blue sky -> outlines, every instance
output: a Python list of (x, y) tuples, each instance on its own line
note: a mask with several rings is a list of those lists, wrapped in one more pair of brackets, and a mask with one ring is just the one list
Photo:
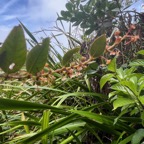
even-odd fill
[(41, 28), (49, 29), (49, 28), (54, 26), (57, 15), (56, 13), (60, 13), (61, 10), (65, 9), (65, 5), (67, 1), (68, 0), (1, 0), (0, 7), (0, 42), (3, 42), (6, 37), (12, 28), (14, 26), (19, 24), (16, 18), (20, 19), (23, 23), (29, 30), (33, 32), (36, 31), (41, 30)]
[(131, 5), (131, 6), (126, 9), (128, 11), (133, 11), (134, 10), (140, 13), (143, 13), (144, 11), (144, 0), (137, 0), (136, 2)]

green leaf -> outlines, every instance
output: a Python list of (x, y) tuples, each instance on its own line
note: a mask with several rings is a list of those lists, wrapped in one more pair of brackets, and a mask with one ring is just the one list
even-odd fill
[[(72, 114), (68, 116), (51, 125), (47, 128), (42, 131), (39, 132), (33, 136), (18, 143), (19, 144), (27, 144), (32, 143), (32, 144), (37, 140), (41, 138), (43, 136), (51, 132), (56, 130), (61, 127), (69, 123), (74, 122), (73, 119), (74, 119), (79, 116), (76, 115), (78, 114)], [(91, 110), (97, 107), (98, 106), (105, 104), (103, 103), (99, 104), (101, 103), (94, 105), (93, 105), (84, 109), (85, 110)]]
[[(69, 133), (73, 136), (76, 141), (77, 144), (81, 144), (81, 143), (77, 135), (82, 133), (83, 131), (82, 129), (81, 131), (76, 133), (76, 134), (70, 130), (68, 128)], [(61, 144), (62, 144), (62, 143), (61, 142)]]
[[(25, 132), (28, 134), (29, 132), (30, 134), (30, 130), (28, 125), (24, 125)], [(24, 121), (26, 120), (24, 113), (22, 112), (21, 116), (21, 120)]]
[[(86, 111), (76, 110), (72, 110), (70, 111), (79, 115), (83, 116), (95, 121), (100, 124), (104, 124), (105, 120), (106, 120), (105, 117), (104, 117), (101, 115), (94, 113)], [(107, 123), (109, 123), (109, 119), (107, 119)]]
[(34, 42), (38, 44), (37, 40), (35, 38), (32, 34), (23, 24), (20, 20), (18, 20), (22, 26), (25, 31)]
[(119, 92), (121, 92), (125, 94), (129, 97), (131, 98), (135, 98), (135, 96), (133, 92), (127, 87), (123, 85), (122, 85), (119, 83), (113, 85), (112, 84), (111, 89), (115, 90)]
[(138, 98), (143, 105), (144, 105), (144, 96), (142, 96), (138, 97)]
[(49, 47), (50, 40), (51, 39), (47, 38), (43, 40), (42, 45), (36, 45), (28, 54), (26, 62), (26, 68), (28, 72), (33, 74), (34, 75), (35, 75), (42, 70), (47, 60), (47, 58)]
[(69, 1), (66, 5), (67, 10), (71, 12), (73, 8), (73, 4), (70, 2)]
[(144, 50), (140, 50), (140, 52), (139, 50), (137, 54), (139, 54), (144, 55)]
[(86, 70), (86, 74), (88, 75), (92, 75), (97, 73), (97, 70), (87, 69)]
[[(71, 112), (75, 113), (82, 116), (82, 117), (86, 117), (91, 120), (103, 126), (110, 126), (112, 129), (114, 120), (112, 117), (99, 114), (97, 114), (93, 112), (78, 110), (71, 110)], [(124, 130), (125, 129), (126, 131), (130, 131), (130, 128), (132, 132), (134, 130), (128, 126), (126, 126), (128, 125), (122, 122), (118, 121), (117, 122), (114, 127), (120, 129)]]
[(79, 51), (81, 49), (78, 47), (73, 49), (72, 49), (65, 53), (65, 55), (63, 57), (62, 64), (65, 66), (68, 64), (73, 57), (73, 55)]
[(102, 55), (105, 49), (106, 43), (106, 37), (107, 36), (103, 35), (99, 37), (93, 42), (93, 43), (90, 48), (90, 52), (89, 50), (91, 56), (95, 58), (96, 58)]
[(120, 84), (124, 85), (122, 86), (127, 86), (127, 88), (128, 88), (136, 95), (138, 95), (137, 88), (137, 84), (134, 84), (132, 81), (128, 80), (130, 81), (121, 81)]
[(62, 9), (61, 13), (62, 17), (65, 18), (66, 21), (68, 17), (71, 17), (71, 13), (68, 11), (63, 11)]
[(8, 122), (9, 125), (13, 126), (22, 125), (35, 126), (40, 126), (42, 125), (38, 122), (32, 121), (15, 121), (11, 122)]
[(91, 63), (88, 65), (87, 71), (88, 70), (95, 70), (96, 71), (98, 67), (98, 65), (95, 61)]
[(54, 135), (52, 134), (56, 135), (59, 135), (63, 133), (67, 133), (68, 129), (71, 130), (78, 130), (82, 128), (80, 127), (84, 127), (86, 123), (81, 121), (82, 122), (75, 122), (68, 124), (65, 125), (59, 128), (54, 131), (50, 132), (49, 135)]
[(26, 48), (26, 44), (25, 40), (24, 33), (21, 26), (19, 25), (20, 26), (15, 26), (6, 39), (3, 44), (2, 48), (0, 50), (0, 66), (4, 72), (9, 73), (7, 74), (17, 72), (23, 65), (25, 63), (27, 50)]
[(138, 59), (134, 61), (129, 64), (131, 66), (144, 66), (144, 60), (142, 59)]
[(120, 82), (122, 78), (123, 80), (125, 78), (125, 74), (123, 69), (122, 68), (121, 66), (120, 68), (116, 70), (117, 76), (117, 78)]
[(6, 99), (0, 98), (0, 110), (33, 110), (44, 109), (48, 109), (61, 111), (62, 109), (57, 108), (43, 104), (33, 103), (24, 101), (20, 101), (16, 100)]
[(54, 123), (54, 124), (51, 125), (47, 128), (39, 132), (33, 136), (22, 141), (17, 144), (32, 144), (36, 141), (42, 137), (55, 130), (71, 122), (72, 120), (73, 122), (73, 119), (77, 116), (75, 114), (71, 114), (71, 115), (66, 117), (59, 121)]
[(137, 87), (138, 81), (138, 80), (137, 76), (132, 76), (132, 78), (131, 76), (129, 80), (132, 82), (133, 82), (134, 85), (135, 83), (135, 87)]
[(110, 63), (108, 66), (108, 70), (112, 72), (116, 72), (116, 66), (117, 68), (116, 63), (116, 56)]
[[(42, 130), (46, 129), (46, 127), (47, 129), (49, 125), (50, 111), (49, 110), (45, 110), (43, 113), (42, 126)], [(44, 135), (42, 138), (42, 144), (47, 144), (48, 135)]]
[(133, 134), (129, 136), (123, 140), (118, 143), (119, 144), (128, 144), (131, 140), (133, 136)]
[(114, 74), (107, 74), (103, 76), (100, 80), (100, 89), (104, 88), (103, 87), (106, 83), (106, 82), (110, 81), (111, 78), (114, 77)]
[(109, 93), (108, 96), (110, 98), (118, 94), (120, 92), (116, 91), (113, 91)]
[[(135, 70), (136, 72), (137, 68), (136, 67), (132, 67), (129, 69), (125, 69), (125, 75), (130, 75), (134, 73)], [(137, 75), (138, 75), (138, 74), (137, 73)], [(141, 77), (141, 76), (140, 75), (140, 77)]]
[(77, 139), (80, 134), (84, 132), (84, 129), (82, 129), (80, 130), (74, 134), (63, 140), (60, 144), (66, 144), (70, 143), (73, 139), (75, 139), (77, 144), (81, 143), (80, 144), (82, 143)]
[(7, 130), (0, 132), (0, 135), (2, 135), (16, 130), (20, 128), (21, 126), (22, 128), (22, 125), (18, 125), (16, 126), (11, 128)]
[(140, 144), (141, 141), (144, 137), (144, 129), (138, 129), (134, 134), (131, 141), (132, 144)]
[(132, 104), (136, 101), (133, 100), (128, 98), (118, 97), (113, 103), (113, 105), (114, 109), (112, 110), (114, 110), (118, 108), (118, 107), (122, 107), (127, 105)]
[(85, 31), (85, 35), (89, 35), (96, 29), (93, 28), (89, 28), (89, 29)]
[(143, 127), (144, 125), (144, 110), (142, 113), (141, 111), (141, 117)]

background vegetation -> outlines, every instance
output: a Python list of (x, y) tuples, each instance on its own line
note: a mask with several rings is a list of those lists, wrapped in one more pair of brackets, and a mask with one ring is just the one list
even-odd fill
[[(1, 70), (0, 77), (0, 96), (0, 143), (15, 144), (57, 144), (78, 143), (93, 144), (124, 144), (128, 143), (137, 144), (143, 143), (144, 139), (144, 79), (143, 68), (144, 64), (143, 35), (143, 15), (136, 12), (131, 13), (122, 11), (119, 1), (114, 1), (110, 2), (107, 0), (102, 1), (98, 0), (69, 0), (66, 5), (67, 10), (61, 12), (57, 19), (62, 25), (55, 28), (68, 37), (69, 48), (64, 48), (57, 39), (57, 34), (47, 38), (43, 38), (42, 42), (39, 42), (25, 26), (20, 20), (20, 25), (14, 27), (3, 44), (0, 50), (0, 66)], [(72, 23), (74, 28), (76, 25), (81, 32), (79, 38), (75, 37), (72, 31), (66, 32), (63, 26), (63, 20)], [(32, 39), (27, 41), (32, 47), (31, 51), (27, 51), (24, 30)], [(56, 40), (58, 45), (64, 53), (63, 57), (51, 42), (52, 38)]]

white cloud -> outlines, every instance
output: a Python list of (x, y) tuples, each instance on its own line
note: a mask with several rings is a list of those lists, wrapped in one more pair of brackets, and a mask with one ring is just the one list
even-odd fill
[[(21, 5), (20, 8), (16, 6), (12, 13), (8, 13), (8, 9), (10, 8), (12, 9), (13, 4), (18, 4), (15, 2), (19, 2), (20, 5), (20, 1), (16, 0), (9, 0), (11, 1), (7, 2), (5, 6), (0, 10), (0, 14), (4, 22), (8, 22), (6, 23), (8, 24), (0, 25), (0, 42), (3, 42), (7, 35), (15, 24), (18, 23), (16, 19), (17, 18), (19, 18), (30, 31), (37, 31), (42, 29), (40, 28), (51, 29), (50, 27), (53, 27), (55, 23), (54, 23), (57, 18), (57, 13), (60, 13), (60, 11), (65, 9), (65, 5), (67, 1), (68, 0), (27, 0), (27, 5)], [(61, 43), (67, 43), (65, 38), (64, 37), (60, 37), (57, 39), (59, 39)], [(39, 34), (35, 36), (39, 38), (42, 37), (47, 37), (43, 34), (45, 33), (39, 33)], [(67, 30), (67, 23), (64, 24), (64, 25)], [(50, 35), (50, 32), (47, 32), (47, 35)], [(5, 12), (7, 13), (4, 15), (1, 14)], [(26, 36), (27, 38), (27, 35)]]
[(7, 1), (4, 6), (1, 6), (0, 9), (0, 14), (4, 13), (7, 9), (15, 3), (16, 3), (17, 0), (9, 0), (11, 1)]
[(56, 20), (57, 16), (56, 12), (57, 13), (58, 13), (62, 10), (65, 9), (65, 4), (67, 0), (48, 0), (50, 1), (46, 0), (29, 0), (28, 3), (27, 11), (27, 15), (29, 20), (33, 20), (40, 21), (38, 20), (47, 21)]

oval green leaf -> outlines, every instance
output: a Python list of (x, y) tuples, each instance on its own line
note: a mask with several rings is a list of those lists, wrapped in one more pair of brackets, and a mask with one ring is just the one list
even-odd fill
[(137, 59), (135, 60), (131, 62), (130, 62), (129, 66), (144, 66), (144, 60), (142, 59)]
[[(132, 138), (132, 140), (131, 140), (131, 144), (140, 144), (140, 143), (142, 144), (143, 143), (142, 140), (144, 138), (144, 129), (141, 128), (141, 129), (139, 129), (135, 132)], [(141, 142), (142, 142), (142, 143)]]
[(43, 40), (42, 45), (37, 45), (34, 47), (32, 49), (28, 54), (26, 62), (26, 68), (28, 72), (34, 75), (35, 75), (42, 70), (47, 60), (48, 52), (49, 48), (50, 40), (51, 39), (47, 38)]
[(92, 44), (90, 48), (90, 52), (89, 50), (90, 55), (94, 58), (96, 58), (102, 55), (105, 49), (106, 45), (106, 38), (105, 34), (101, 36), (96, 39)]
[(100, 89), (102, 89), (105, 84), (109, 81), (110, 81), (110, 79), (114, 77), (114, 74), (110, 74), (112, 73), (108, 74), (107, 74), (103, 76), (100, 80)]
[(25, 63), (27, 50), (26, 47), (26, 43), (24, 33), (22, 28), (19, 24), (19, 26), (15, 26), (6, 39), (3, 44), (3, 45), (0, 50), (0, 66), (4, 72), (9, 73), (7, 74), (17, 72), (23, 65)]
[(136, 53), (139, 54), (144, 55), (144, 50), (141, 50)]
[(70, 2), (69, 1), (66, 5), (67, 10), (71, 12), (73, 9), (73, 4)]
[(66, 66), (70, 61), (73, 57), (73, 55), (79, 51), (81, 49), (78, 47), (73, 49), (72, 49), (65, 53), (64, 57), (63, 55), (62, 65)]
[(108, 68), (108, 70), (112, 72), (116, 72), (117, 65), (116, 64), (116, 56), (110, 63), (107, 68)]
[(120, 97), (116, 99), (113, 103), (113, 108), (114, 106), (113, 110), (118, 109), (116, 108), (121, 107), (135, 103), (135, 101), (131, 99), (122, 97)]

